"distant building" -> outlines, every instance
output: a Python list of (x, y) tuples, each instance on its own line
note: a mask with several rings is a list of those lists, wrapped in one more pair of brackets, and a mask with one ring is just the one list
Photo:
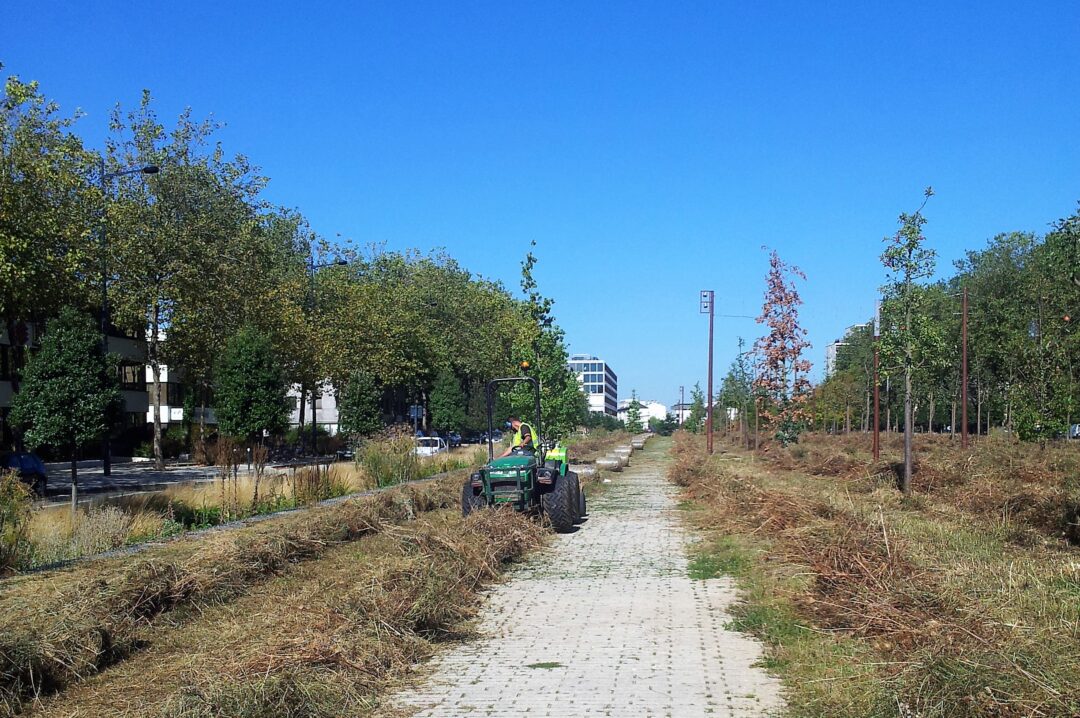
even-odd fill
[[(326, 430), (327, 434), (331, 436), (336, 435), (339, 430), (339, 417), (335, 389), (328, 382), (323, 385), (320, 396), (316, 398), (315, 409), (315, 417), (316, 425)], [(302, 423), (310, 432), (311, 420), (310, 392), (305, 401), (303, 422), (300, 421), (299, 411), (300, 403), (300, 387), (295, 385), (289, 389), (287, 397), (290, 407), (289, 423), (291, 427), (299, 427)]]
[(581, 385), (588, 398), (590, 412), (604, 413), (610, 416), (617, 416), (617, 376), (607, 362), (595, 356), (580, 354), (570, 356), (568, 363), (569, 370), (576, 374)]
[(690, 414), (691, 407), (691, 403), (680, 403), (676, 402), (672, 407), (671, 411), (678, 425), (682, 425), (688, 418)]
[(825, 347), (825, 360), (824, 371), (826, 379), (832, 375), (835, 371), (839, 348), (848, 344), (838, 339)]
[[(130, 453), (131, 447), (141, 442), (146, 434), (146, 416), (148, 400), (143, 374), (146, 351), (145, 339), (138, 333), (124, 332), (114, 327), (109, 327), (109, 351), (119, 357), (120, 386), (123, 403), (123, 416), (114, 429), (113, 454), (118, 456)], [(0, 331), (0, 449), (14, 446), (16, 435), (8, 420), (11, 404), (28, 357), (39, 349), (44, 330), (44, 324), (30, 321), (14, 321)], [(86, 447), (85, 456), (93, 456), (94, 447)]]
[[(655, 418), (662, 421), (667, 417), (667, 409), (666, 405), (650, 400), (645, 400), (637, 399), (640, 406), (640, 419), (643, 426), (648, 426), (649, 420)], [(625, 422), (629, 413), (629, 408), (632, 400), (621, 400), (618, 406), (617, 415), (619, 419)]]
[(842, 339), (838, 339), (826, 346), (825, 351), (825, 359), (824, 370), (825, 378), (829, 377), (836, 371), (838, 358), (841, 347), (848, 346), (850, 343), (843, 340), (851, 336), (858, 330), (862, 330), (867, 331), (873, 327), (873, 322), (852, 325), (846, 328)]

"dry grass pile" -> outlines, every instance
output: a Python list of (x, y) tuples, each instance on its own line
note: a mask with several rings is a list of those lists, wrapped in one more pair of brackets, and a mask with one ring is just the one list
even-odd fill
[[(958, 439), (944, 435), (916, 435), (913, 490), (943, 508), (965, 512), (1009, 534), (1016, 543), (1033, 543), (1048, 537), (1080, 545), (1080, 446), (1065, 441), (1043, 446), (1018, 442), (1006, 437), (984, 437), (974, 441), (971, 450), (961, 451)], [(850, 490), (871, 492), (884, 485), (896, 484), (902, 471), (901, 437), (894, 435), (883, 436), (882, 460), (875, 464), (870, 455), (870, 438), (863, 434), (835, 435), (808, 434), (797, 444), (786, 447), (767, 441), (758, 456), (778, 470), (797, 470), (815, 476), (841, 479), (850, 483)]]
[(597, 429), (582, 437), (572, 439), (568, 444), (568, 453), (571, 463), (591, 463), (618, 445), (630, 443), (631, 435), (623, 431), (607, 431)]
[(457, 478), (450, 479), (421, 487), (411, 486), (247, 528), (151, 549), (134, 559), (119, 558), (89, 562), (75, 570), (20, 577), (7, 581), (0, 590), (0, 706), (13, 711), (28, 697), (54, 692), (96, 673), (141, 648), (144, 631), (163, 615), (180, 621), (205, 606), (231, 600), (267, 578), (284, 573), (296, 563), (319, 557), (332, 547), (381, 530), (420, 513), (455, 504)]
[[(857, 641), (875, 657), (850, 671), (873, 681), (883, 703), (861, 706), (862, 715), (981, 716), (1034, 716), (1073, 715), (1080, 707), (1080, 692), (1073, 690), (1080, 666), (1074, 658), (1063, 660), (1057, 655), (1071, 639), (1058, 632), (1077, 618), (1072, 610), (1053, 616), (1053, 598), (1063, 595), (1052, 590), (1038, 598), (1022, 595), (1026, 584), (1013, 593), (992, 591), (991, 580), (998, 568), (978, 554), (985, 547), (957, 545), (954, 555), (943, 555), (935, 541), (955, 528), (937, 524), (891, 494), (818, 490), (827, 484), (810, 478), (785, 484), (775, 465), (767, 476), (705, 456), (700, 439), (678, 434), (671, 477), (705, 510), (697, 514), (703, 526), (745, 538), (761, 549), (762, 565), (787, 577), (773, 586), (772, 594), (784, 591), (783, 599), (804, 625)], [(815, 710), (839, 711), (838, 705), (850, 702), (851, 685), (819, 688)], [(769, 627), (751, 622), (750, 626), (769, 634)], [(974, 585), (988, 600), (968, 592)], [(742, 609), (753, 616), (760, 606)], [(1036, 606), (1042, 615), (1029, 615)], [(1078, 636), (1073, 624), (1071, 641)]]
[(428, 514), (413, 522), (390, 527), (306, 565), (294, 579), (285, 578), (230, 605), (209, 610), (191, 631), (163, 630), (137, 666), (134, 660), (43, 705), (45, 715), (67, 715), (76, 710), (89, 714), (148, 715), (190, 718), (229, 716), (331, 716), (367, 714), (390, 681), (401, 676), (434, 651), (438, 643), (462, 636), (477, 608), (479, 590), (500, 575), (505, 565), (542, 543), (545, 532), (536, 522), (511, 511), (482, 511), (462, 520), (453, 511)]

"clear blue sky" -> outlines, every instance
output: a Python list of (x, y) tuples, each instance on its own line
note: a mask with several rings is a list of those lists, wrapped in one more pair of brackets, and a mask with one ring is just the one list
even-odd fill
[[(518, 263), (533, 238), (539, 243), (541, 289), (553, 298), (573, 351), (602, 355), (620, 375), (620, 391), (672, 403), (679, 386), (705, 380), (706, 320), (697, 314), (698, 289), (715, 288), (720, 313), (756, 314), (760, 306), (767, 245), (806, 271), (803, 316), (820, 367), (824, 345), (873, 311), (882, 237), (893, 232), (898, 213), (918, 206), (924, 186), (934, 185), (926, 233), (947, 271), (952, 260), (1002, 230), (1045, 231), (1049, 223), (1073, 212), (1080, 195), (1080, 4), (1074, 2), (868, 3), (720, 2), (318, 2), (59, 2), (7, 0), (0, 29), (0, 60), (8, 73), (35, 80), (66, 109), (83, 108), (82, 135), (99, 147), (113, 103), (135, 104), (143, 87), (154, 91), (163, 119), (185, 107), (227, 122), (226, 149), (247, 154), (272, 178), (269, 199), (302, 210), (319, 233), (398, 247), (445, 248), (472, 270), (517, 287)], [(754, 338), (759, 327), (746, 319), (717, 319), (717, 382), (735, 353), (736, 334)]]

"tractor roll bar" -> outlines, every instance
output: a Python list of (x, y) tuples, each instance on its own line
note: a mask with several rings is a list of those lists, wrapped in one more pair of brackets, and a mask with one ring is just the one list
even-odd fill
[(488, 427), (489, 461), (494, 459), (493, 418), (495, 393), (498, 384), (508, 383), (527, 382), (532, 385), (534, 394), (534, 412), (535, 416), (533, 441), (542, 463), (544, 458), (542, 448), (539, 441), (541, 430), (540, 385), (534, 377), (507, 377), (490, 380), (486, 386), (486, 392)]

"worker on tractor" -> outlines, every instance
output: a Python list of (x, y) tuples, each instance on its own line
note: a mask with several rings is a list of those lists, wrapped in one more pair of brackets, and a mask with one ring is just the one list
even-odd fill
[(513, 416), (509, 418), (508, 423), (514, 432), (510, 446), (501, 454), (499, 458), (506, 457), (513, 453), (518, 453), (535, 454), (536, 448), (536, 444), (533, 429), (528, 423), (523, 422), (518, 418)]

